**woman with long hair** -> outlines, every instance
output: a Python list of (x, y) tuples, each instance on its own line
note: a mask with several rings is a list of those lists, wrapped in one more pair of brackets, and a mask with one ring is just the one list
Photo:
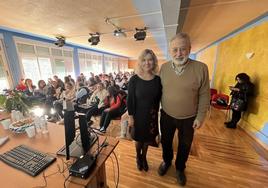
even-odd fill
[(132, 138), (135, 140), (136, 156), (137, 167), (139, 171), (140, 170), (148, 171), (147, 154), (148, 146), (155, 144), (155, 139), (158, 134), (158, 117), (159, 105), (162, 93), (162, 89), (160, 77), (156, 75), (158, 67), (158, 63), (157, 58), (153, 51), (149, 49), (144, 49), (139, 57), (135, 75), (131, 77), (128, 86), (128, 92), (127, 105), (129, 117), (129, 124), (132, 128), (131, 133)]
[[(254, 87), (255, 86), (251, 83), (250, 78), (246, 73), (238, 73), (240, 74), (236, 75), (235, 79), (237, 82), (235, 86), (234, 87), (232, 86), (228, 87), (230, 88), (232, 97), (231, 102), (232, 113), (232, 117), (231, 121), (227, 122), (225, 122), (226, 127), (229, 128), (236, 128), (237, 126), (237, 124), (241, 118), (241, 115), (242, 111), (246, 111), (248, 106), (248, 101), (249, 97), (253, 95)], [(239, 103), (238, 105), (238, 101), (239, 99)]]
[(120, 117), (123, 113), (123, 108), (122, 101), (119, 94), (117, 89), (113, 86), (109, 86), (107, 90), (108, 90), (108, 96), (105, 101), (106, 107), (103, 111), (101, 115), (100, 124), (100, 132), (105, 133), (110, 123), (110, 122), (113, 118)]

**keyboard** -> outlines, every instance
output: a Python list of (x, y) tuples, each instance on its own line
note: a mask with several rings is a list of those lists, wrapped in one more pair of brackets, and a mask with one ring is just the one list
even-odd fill
[(7, 164), (24, 172), (32, 176), (36, 176), (37, 175), (56, 160), (56, 158), (47, 154), (44, 153), (36, 150), (24, 145), (20, 145), (0, 155), (0, 160), (1, 160)]

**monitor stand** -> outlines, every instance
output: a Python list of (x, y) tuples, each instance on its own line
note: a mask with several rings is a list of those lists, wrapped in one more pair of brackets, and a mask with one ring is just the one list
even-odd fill
[[(77, 138), (73, 141), (69, 147), (70, 155), (70, 157), (73, 157), (78, 158), (83, 155), (84, 155), (84, 152), (82, 146), (80, 135), (79, 134), (78, 138)], [(97, 139), (97, 136), (94, 134), (90, 134), (90, 148), (92, 147)], [(57, 155), (66, 156), (66, 148), (64, 145), (57, 153)]]

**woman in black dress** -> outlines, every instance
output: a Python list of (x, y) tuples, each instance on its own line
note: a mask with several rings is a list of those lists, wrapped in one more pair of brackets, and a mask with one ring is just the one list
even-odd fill
[(140, 170), (145, 169), (143, 170), (148, 171), (148, 165), (146, 157), (148, 145), (155, 143), (155, 139), (158, 134), (158, 118), (159, 104), (161, 97), (162, 92), (162, 88), (161, 84), (160, 77), (155, 75), (158, 67), (157, 59), (153, 51), (146, 48), (141, 54), (139, 58), (136, 72), (137, 74), (131, 77), (128, 86), (128, 92), (127, 105), (129, 117), (129, 125), (132, 126), (131, 132), (132, 138), (137, 142), (135, 143), (136, 149), (136, 154), (137, 168)]

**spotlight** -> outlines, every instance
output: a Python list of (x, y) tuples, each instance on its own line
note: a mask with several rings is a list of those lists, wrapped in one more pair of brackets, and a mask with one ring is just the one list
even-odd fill
[(140, 29), (136, 28), (136, 33), (134, 35), (134, 39), (135, 37), (136, 41), (145, 40), (146, 36), (146, 28), (147, 30), (146, 26), (144, 29)]
[(114, 31), (114, 36), (119, 37), (127, 37), (126, 33), (123, 31), (121, 30), (123, 29), (118, 29)]
[(63, 47), (65, 43), (65, 37), (61, 36), (56, 37), (57, 39), (58, 40), (54, 42), (55, 45), (59, 47)]
[(89, 43), (91, 43), (91, 45), (97, 45), (100, 41), (100, 35), (97, 31), (95, 34), (90, 33), (90, 37), (91, 36), (88, 40)]

